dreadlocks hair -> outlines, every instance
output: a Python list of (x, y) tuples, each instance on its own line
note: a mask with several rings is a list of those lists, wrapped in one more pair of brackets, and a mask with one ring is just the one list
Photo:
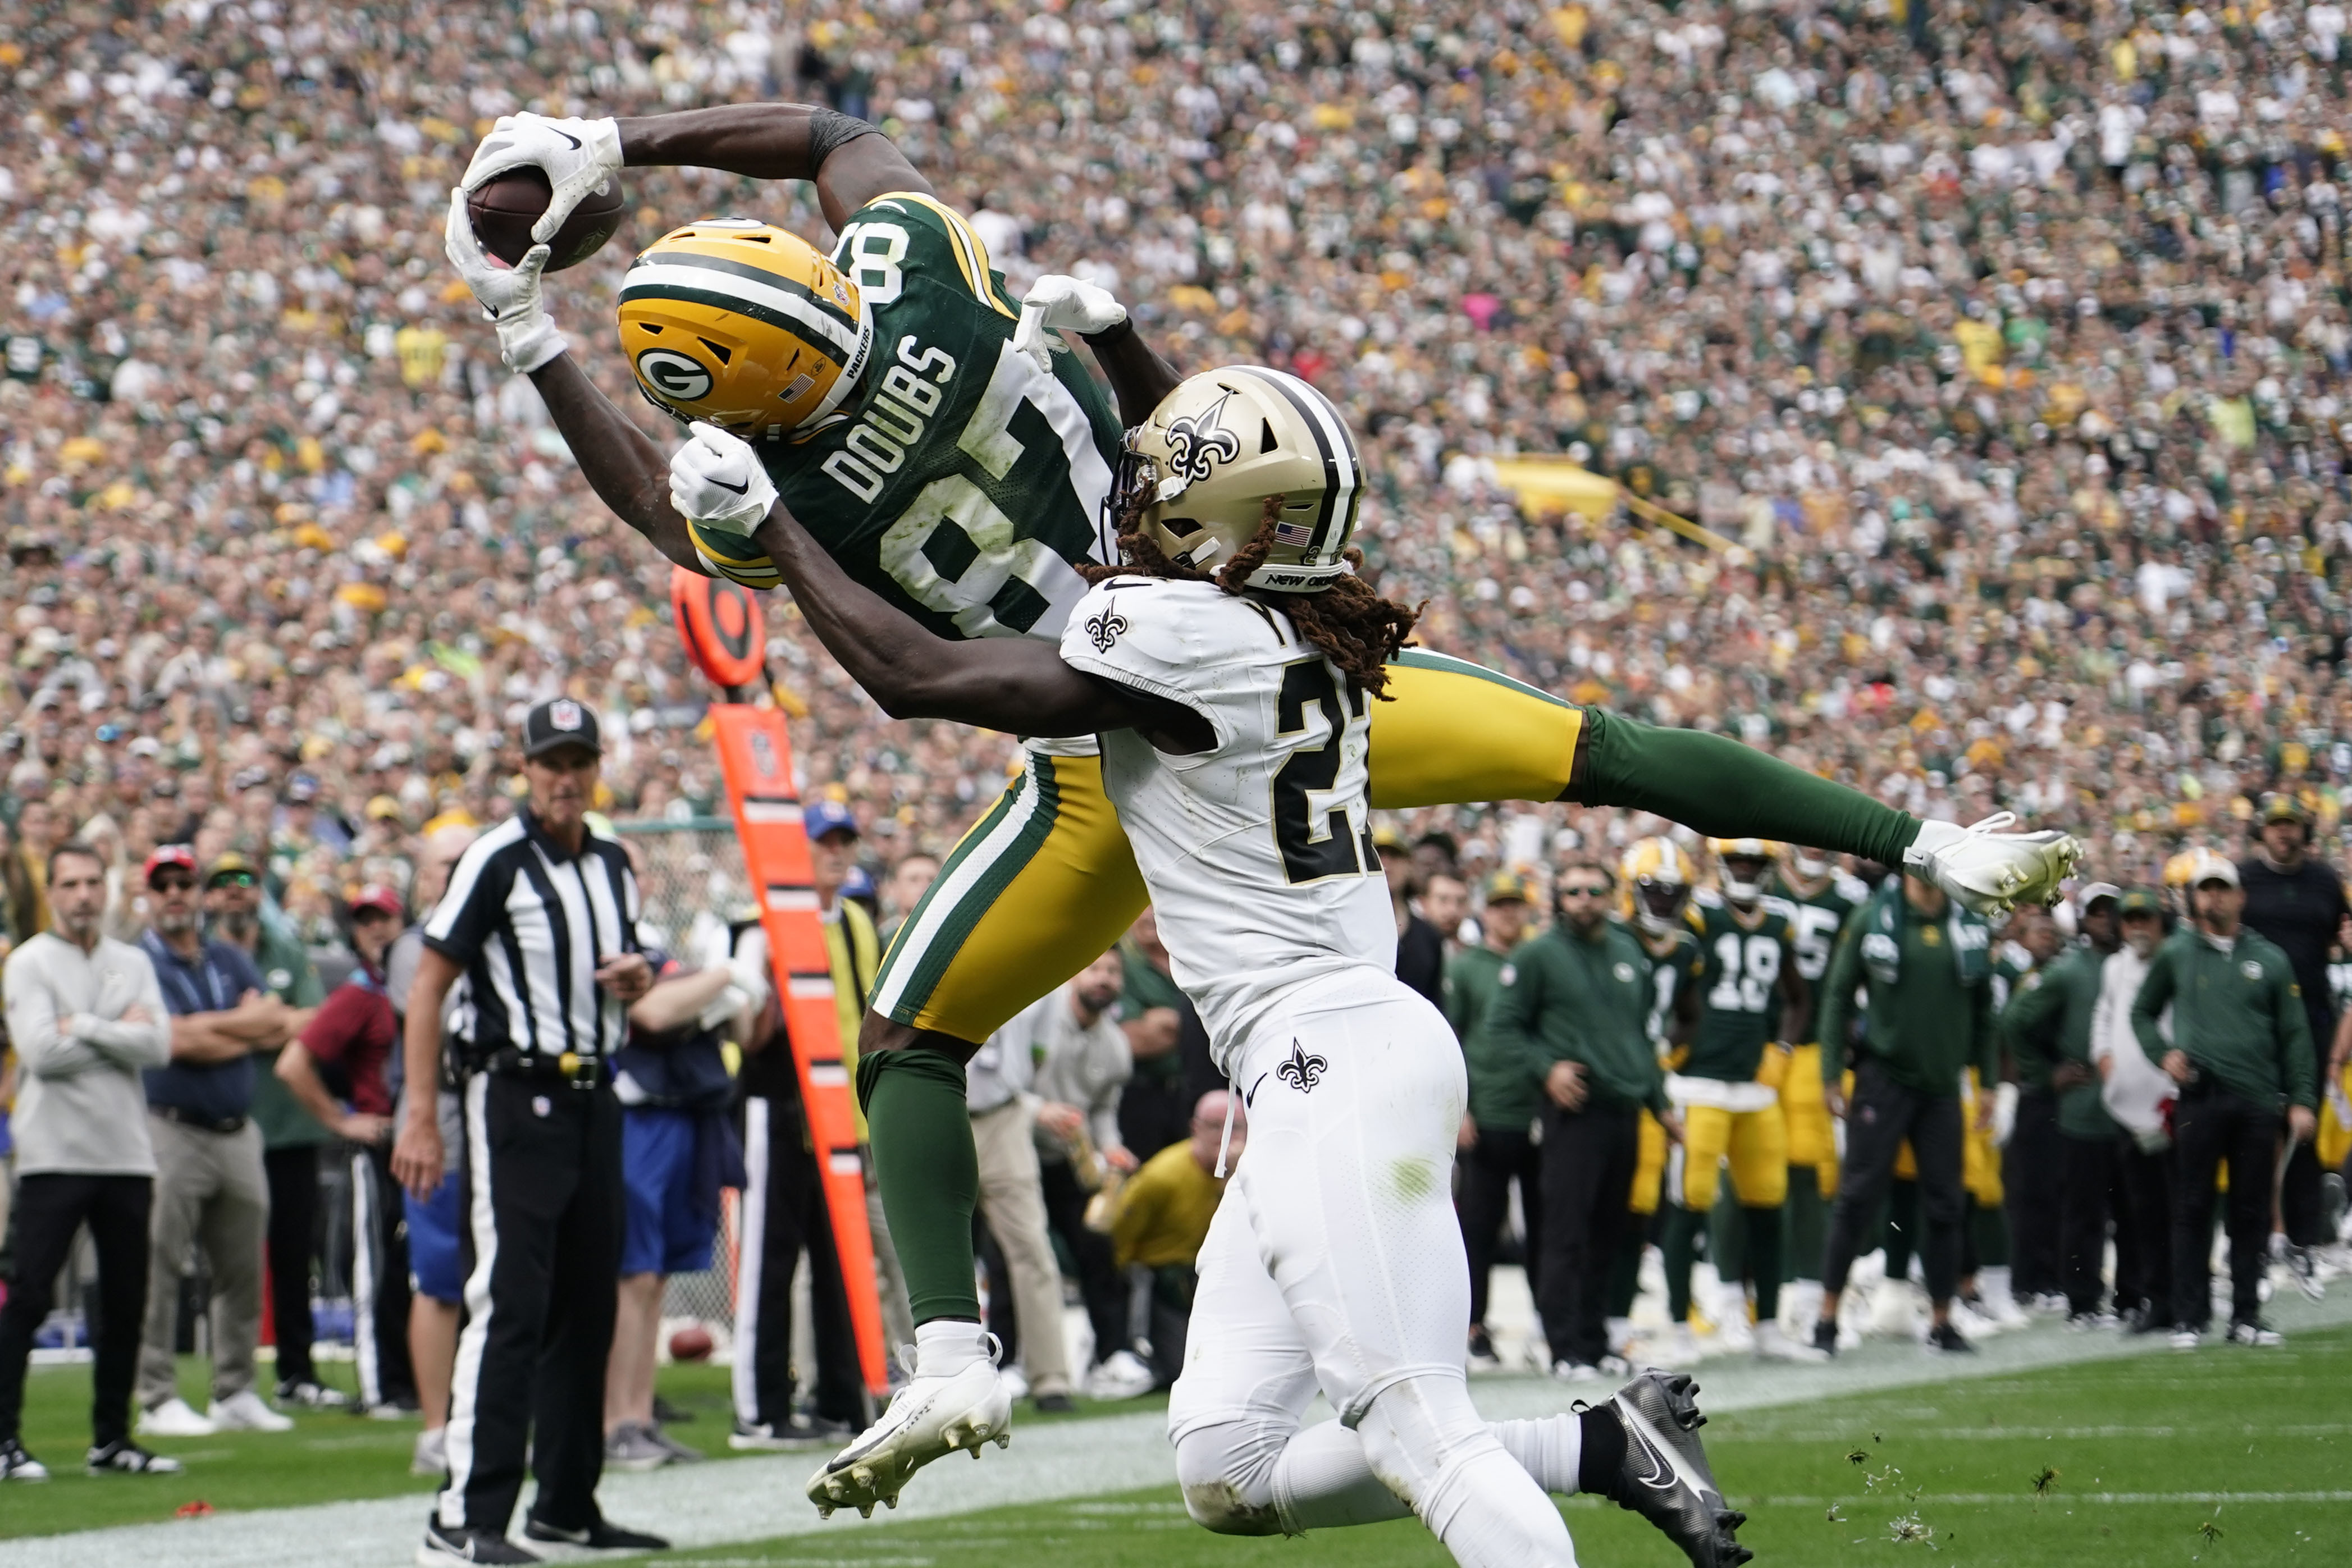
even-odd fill
[[(1224, 593), (1252, 599), (1286, 613), (1305, 639), (1333, 663), (1351, 684), (1382, 701), (1393, 700), (1386, 692), (1388, 662), (1402, 648), (1424, 605), (1412, 608), (1381, 598), (1355, 571), (1335, 578), (1327, 588), (1309, 593), (1279, 593), (1249, 589), (1245, 582), (1269, 555), (1285, 498), (1280, 493), (1265, 497), (1261, 524), (1249, 541), (1213, 576), (1171, 559), (1140, 521), (1150, 503), (1149, 491), (1139, 490), (1119, 517), (1117, 541), (1127, 566), (1079, 565), (1076, 569), (1089, 584), (1132, 572), (1178, 580), (1213, 581)], [(1342, 558), (1359, 572), (1365, 559), (1360, 549), (1350, 546)]]

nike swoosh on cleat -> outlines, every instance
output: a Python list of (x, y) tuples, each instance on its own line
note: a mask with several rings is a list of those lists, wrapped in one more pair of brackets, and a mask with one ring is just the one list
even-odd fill
[(573, 1531), (546, 1525), (542, 1521), (538, 1523), (537, 1530), (541, 1534), (566, 1543), (584, 1545), (590, 1542), (592, 1532), (586, 1529)]
[(748, 494), (748, 481), (741, 485), (731, 485), (714, 476), (709, 476), (711, 484), (740, 496)]

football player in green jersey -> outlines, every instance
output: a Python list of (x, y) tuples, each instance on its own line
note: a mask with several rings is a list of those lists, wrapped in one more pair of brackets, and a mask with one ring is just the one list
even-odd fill
[[(1784, 1317), (1799, 1343), (1810, 1343), (1822, 1295), (1819, 1274), (1825, 1242), (1829, 1202), (1836, 1188), (1838, 1158), (1834, 1129), (1823, 1093), (1820, 1058), (1822, 1045), (1817, 1039), (1795, 1043), (1780, 1098), (1788, 1134), (1789, 1160), (1787, 1275), (1790, 1282)], [(1791, 906), (1796, 923), (1797, 969), (1809, 986), (1819, 987), (1844, 922), (1868, 898), (1869, 887), (1817, 851), (1790, 844), (1777, 865), (1772, 892)]]
[[(1715, 1207), (1721, 1164), (1728, 1161), (1756, 1300), (1755, 1351), (1763, 1357), (1786, 1360), (1820, 1360), (1819, 1353), (1784, 1334), (1777, 1321), (1788, 1170), (1787, 1134), (1777, 1092), (1790, 1064), (1789, 1038), (1803, 1038), (1810, 1023), (1811, 988), (1799, 969), (1795, 912), (1765, 894), (1777, 845), (1744, 838), (1711, 840), (1718, 886), (1696, 893), (1684, 916), (1701, 949), (1700, 1019), (1687, 1056), (1668, 1081), (1667, 1094), (1685, 1121), (1685, 1145), (1666, 1217), (1664, 1243), (1670, 1325), (1661, 1359), (1696, 1355), (1687, 1322), (1694, 1240)], [(1748, 1299), (1727, 1263), (1721, 1301), (1711, 1305), (1727, 1343), (1747, 1340)]]
[[(1120, 437), (1121, 423), (1144, 430), (1179, 378), (1137, 335), (1115, 299), (1074, 279), (1042, 279), (1016, 310), (978, 236), (877, 128), (820, 107), (750, 103), (620, 120), (511, 116), (498, 120), (452, 197), (446, 254), (496, 326), (503, 362), (531, 376), (586, 477), (609, 507), (682, 567), (766, 585), (798, 522), (854, 580), (941, 637), (1024, 636), (1057, 643), (1084, 563), (1111, 560), (1113, 525), (1155, 497), (1118, 492), (1118, 477), (1149, 466), (1160, 502), (1213, 466), (1263, 455), (1261, 429), (1227, 429), (1211, 417), (1152, 434), (1153, 458)], [(1019, 777), (958, 848), (887, 953), (861, 1038), (857, 1086), (871, 1128), (877, 1180), (907, 1277), (919, 1340), (914, 1389), (925, 1396), (989, 1353), (972, 1281), (970, 1232), (977, 1175), (965, 1117), (963, 1064), (993, 1030), (1108, 948), (1142, 909), (1145, 893), (1089, 741), (1029, 743)], [(2077, 849), (2064, 834), (1994, 834), (1917, 821), (1715, 735), (1654, 728), (1568, 703), (1466, 662), (1413, 648), (1393, 660), (1370, 729), (1370, 804), (1383, 809), (1517, 799), (1627, 804), (1714, 831), (1780, 833), (1924, 868), (1962, 897), (1998, 904), (2051, 897)], [(694, 434), (668, 458), (576, 365), (542, 298), (549, 241), (585, 194), (628, 165), (698, 165), (758, 179), (808, 179), (840, 240), (827, 257), (793, 234), (755, 223), (694, 223), (647, 249), (623, 282), (621, 333), (640, 392)], [(1353, 570), (1317, 542), (1346, 538), (1366, 486), (1355, 441), (1328, 399), (1295, 378), (1279, 378), (1317, 439), (1313, 482), (1268, 484), (1297, 500), (1276, 531), (1304, 553), (1301, 577)], [(487, 260), (470, 229), (463, 193), (523, 165), (543, 170), (553, 192), (530, 250), (511, 268)], [(894, 717), (942, 713), (914, 676), (885, 664), (897, 685), (871, 693)], [(1052, 339), (1079, 331), (1112, 381), (1118, 415)], [(928, 1435), (888, 1467), (899, 1476), (948, 1450)]]
[[(1704, 965), (1698, 941), (1683, 918), (1696, 882), (1696, 864), (1672, 838), (1661, 836), (1641, 839), (1629, 847), (1621, 861), (1622, 917), (1627, 919), (1649, 960), (1653, 1001), (1648, 1028), (1663, 1068), (1675, 1068), (1699, 1020), (1697, 981)], [(1660, 1240), (1658, 1214), (1669, 1144), (1663, 1125), (1644, 1109), (1639, 1124), (1637, 1162), (1628, 1204), (1636, 1222), (1621, 1229), (1621, 1245), (1612, 1266), (1607, 1325), (1612, 1351), (1622, 1354), (1632, 1336), (1631, 1312), (1638, 1292), (1640, 1266), (1644, 1248)]]

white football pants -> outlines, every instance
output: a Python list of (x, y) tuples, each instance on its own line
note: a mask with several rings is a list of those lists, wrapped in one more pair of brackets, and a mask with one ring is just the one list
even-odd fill
[[(1573, 1550), (1562, 1518), (1516, 1452), (1525, 1447), (1573, 1491), (1579, 1447), (1575, 1416), (1511, 1424), (1513, 1443), (1477, 1416), (1465, 1386), (1468, 1265), (1450, 1193), (1451, 1164), (1467, 1093), (1462, 1053), (1438, 1010), (1387, 973), (1368, 969), (1301, 987), (1240, 1049), (1234, 1078), (1248, 1103), (1248, 1141), (1202, 1246), (1184, 1370), (1171, 1394), (1170, 1426), (1189, 1512), (1210, 1530), (1256, 1535), (1418, 1515), (1460, 1563), (1475, 1568), (1574, 1568)], [(1303, 1431), (1299, 1421), (1318, 1386), (1340, 1418)]]

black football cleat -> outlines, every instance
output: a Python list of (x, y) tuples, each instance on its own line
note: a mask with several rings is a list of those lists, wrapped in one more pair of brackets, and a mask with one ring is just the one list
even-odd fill
[(1619, 1479), (1608, 1495), (1622, 1507), (1641, 1513), (1685, 1552), (1695, 1568), (1734, 1568), (1751, 1560), (1753, 1552), (1736, 1540), (1735, 1531), (1747, 1516), (1727, 1507), (1713, 1478), (1696, 1429), (1706, 1421), (1696, 1404), (1697, 1387), (1688, 1375), (1652, 1369), (1625, 1385), (1607, 1402), (1623, 1425), (1626, 1456)]

